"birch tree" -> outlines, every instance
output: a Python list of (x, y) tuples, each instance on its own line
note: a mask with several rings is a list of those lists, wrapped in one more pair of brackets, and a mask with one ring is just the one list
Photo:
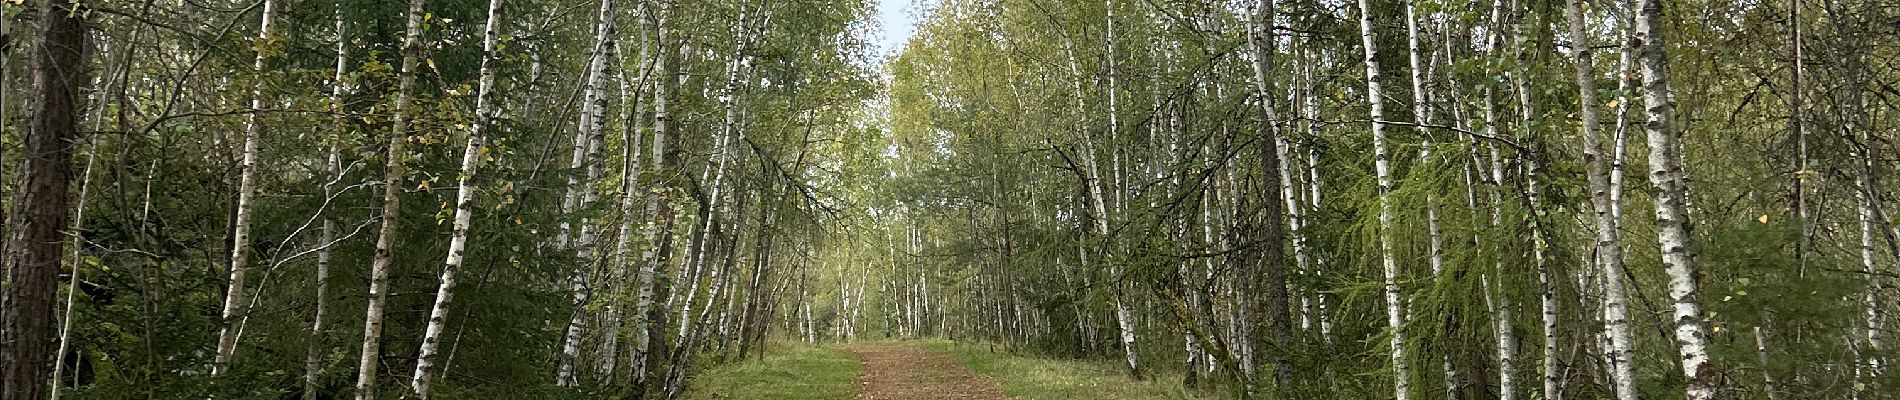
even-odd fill
[(1646, 121), (1644, 125), (1649, 151), (1650, 190), (1655, 199), (1656, 226), (1662, 261), (1669, 278), (1668, 293), (1672, 303), (1672, 324), (1684, 376), (1687, 399), (1696, 400), (1716, 398), (1717, 373), (1708, 353), (1708, 333), (1704, 323), (1698, 291), (1699, 273), (1694, 262), (1693, 240), (1690, 236), (1687, 184), (1683, 177), (1679, 134), (1672, 125), (1674, 101), (1671, 95), (1668, 56), (1665, 51), (1667, 42), (1663, 34), (1663, 6), (1659, 0), (1638, 0), (1634, 31), (1629, 45), (1638, 52)]
[(400, 214), (404, 175), (404, 159), (407, 155), (404, 145), (409, 136), (410, 110), (417, 70), (422, 55), (421, 38), (425, 0), (410, 0), (407, 5), (405, 32), (402, 43), (402, 62), (398, 78), (398, 90), (392, 106), (391, 128), (385, 139), (386, 154), (382, 191), (379, 232), (370, 269), (370, 279), (361, 355), (358, 364), (358, 374), (354, 393), (356, 400), (371, 400), (376, 398), (378, 371), (381, 361), (381, 339), (390, 274)]
[[(239, 168), (239, 182), (228, 263), (229, 277), (222, 314), (224, 324), (221, 328), (212, 372), (215, 376), (226, 370), (236, 350), (239, 330), (235, 321), (244, 314), (249, 303), (246, 284), (249, 253), (251, 249), (251, 225), (253, 204), (255, 195), (260, 128), (258, 118), (265, 101), (261, 83), (253, 83), (250, 106), (242, 138), (242, 152)], [(272, 42), (272, 25), (276, 8), (274, 0), (264, 0), (258, 34), (254, 41), (257, 52), (251, 70), (262, 79)]]
[(1581, 45), (1573, 47), (1579, 93), (1579, 130), (1584, 143), (1583, 161), (1587, 164), (1594, 221), (1594, 240), (1595, 266), (1599, 271), (1603, 294), (1603, 321), (1610, 344), (1605, 357), (1609, 362), (1609, 373), (1618, 400), (1634, 400), (1637, 396), (1631, 361), (1632, 335), (1628, 323), (1629, 315), (1625, 301), (1629, 297), (1621, 279), (1625, 275), (1618, 216), (1612, 212), (1613, 202), (1621, 199), (1612, 199), (1611, 159), (1605, 156), (1599, 128), (1595, 62), (1586, 18), (1588, 9), (1583, 0), (1568, 0), (1566, 9), (1569, 19), (1569, 34)]
[(430, 395), (431, 375), (449, 313), (449, 307), (457, 281), (457, 274), (463, 265), (473, 211), (471, 205), (478, 188), (472, 183), (480, 165), (487, 134), (486, 130), (496, 117), (490, 98), (495, 82), (494, 65), (497, 57), (498, 27), (503, 0), (488, 0), (487, 19), (483, 29), (482, 56), (476, 95), (475, 119), (469, 130), (461, 159), (461, 166), (457, 181), (457, 194), (448, 253), (440, 274), (439, 282), (419, 352), (417, 363), (409, 385), (409, 394), (419, 399), (427, 399)]
[(1370, 110), (1376, 182), (1378, 194), (1378, 246), (1383, 277), (1383, 289), (1387, 320), (1389, 352), (1394, 383), (1394, 396), (1400, 400), (1411, 399), (1411, 383), (1409, 360), (1406, 353), (1403, 310), (1396, 257), (1393, 253), (1391, 233), (1393, 229), (1391, 169), (1385, 130), (1383, 95), (1373, 21), (1373, 10), (1370, 0), (1358, 0), (1361, 42), (1364, 50), (1363, 64), (1367, 80), (1366, 95)]
[[(332, 250), (336, 240), (336, 228), (334, 218), (324, 216), (318, 239), (325, 245), (318, 249), (315, 270), (312, 315), (309, 325), (310, 331), (305, 355), (302, 400), (317, 400), (319, 393), (320, 377), (327, 361), (327, 330), (328, 286), (333, 255)], [(348, 68), (348, 24), (344, 14), (344, 4), (338, 3), (333, 11), (334, 34), (336, 55), (329, 89), (328, 108), (336, 117), (332, 120), (336, 125), (330, 140), (342, 140), (345, 128), (344, 99), (347, 89), (345, 81)], [(342, 180), (342, 152), (336, 144), (327, 146), (325, 162), (325, 172), (334, 177), (331, 182)], [(325, 182), (322, 193), (327, 197), (336, 195), (332, 184)]]

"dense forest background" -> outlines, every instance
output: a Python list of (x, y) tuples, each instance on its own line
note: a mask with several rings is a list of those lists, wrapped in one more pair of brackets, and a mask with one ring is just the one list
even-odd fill
[(1135, 378), (1178, 380), (1191, 396), (1267, 398), (1673, 399), (1892, 398), (1900, 383), (1885, 372), (1900, 242), (1894, 215), (1900, 4), (1887, 0), (1356, 0), (942, 0), (922, 8), (916, 37), (887, 57), (868, 48), (876, 5), (860, 0), (0, 0), (0, 180), (6, 214), (0, 399), (689, 398), (696, 370), (764, 355), (776, 343), (942, 337), (1044, 356), (1114, 361)]

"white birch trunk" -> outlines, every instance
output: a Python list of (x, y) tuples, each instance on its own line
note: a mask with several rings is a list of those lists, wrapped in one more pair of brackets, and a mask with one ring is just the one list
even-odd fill
[[(1419, 152), (1419, 165), (1424, 166), (1433, 165), (1433, 141), (1430, 129), (1425, 126), (1431, 124), (1434, 111), (1430, 94), (1427, 90), (1429, 76), (1434, 76), (1430, 70), (1436, 68), (1436, 55), (1432, 60), (1433, 64), (1427, 65), (1421, 58), (1421, 39), (1423, 35), (1419, 27), (1417, 1), (1407, 1), (1405, 5), (1408, 46), (1408, 60), (1410, 65), (1411, 85), (1413, 96), (1412, 112), (1417, 131), (1422, 139)], [(1426, 211), (1428, 242), (1427, 253), (1428, 265), (1434, 280), (1442, 279), (1444, 266), (1443, 247), (1443, 237), (1438, 210), (1439, 206), (1435, 191), (1426, 191)], [(1458, 388), (1456, 374), (1448, 355), (1440, 355), (1439, 362), (1443, 379), (1444, 390), (1449, 398), (1456, 398)]]
[(1393, 218), (1391, 200), (1392, 183), (1390, 157), (1386, 142), (1383, 91), (1379, 79), (1380, 73), (1370, 0), (1358, 0), (1361, 41), (1364, 52), (1364, 65), (1367, 81), (1367, 100), (1370, 105), (1370, 114), (1374, 152), (1375, 173), (1378, 189), (1378, 241), (1383, 279), (1383, 292), (1386, 303), (1387, 325), (1389, 332), (1388, 345), (1393, 373), (1394, 395), (1397, 400), (1411, 399), (1411, 373), (1406, 351), (1406, 341), (1397, 262), (1392, 243)]
[(1608, 362), (1611, 383), (1617, 400), (1635, 400), (1637, 396), (1631, 360), (1632, 338), (1628, 323), (1627, 294), (1622, 281), (1624, 270), (1619, 222), (1621, 217), (1612, 211), (1619, 200), (1612, 195), (1618, 192), (1611, 174), (1611, 159), (1603, 155), (1604, 148), (1599, 132), (1598, 109), (1595, 64), (1583, 0), (1569, 0), (1567, 6), (1570, 34), (1574, 43), (1576, 71), (1579, 87), (1580, 132), (1584, 142), (1584, 161), (1587, 165), (1592, 197), (1591, 201), (1594, 217), (1595, 260), (1602, 291), (1602, 317), (1608, 343), (1604, 357)]
[(387, 150), (379, 233), (372, 262), (361, 355), (359, 361), (355, 395), (356, 400), (372, 400), (378, 398), (375, 394), (381, 355), (381, 342), (384, 308), (387, 297), (389, 269), (393, 261), (393, 254), (400, 214), (400, 200), (403, 187), (405, 144), (408, 135), (410, 103), (422, 48), (420, 41), (423, 7), (427, 0), (410, 0), (407, 7), (405, 35), (402, 44), (403, 59), (399, 79), (398, 92), (392, 110), (392, 125), (387, 137)]
[(1768, 348), (1766, 344), (1765, 336), (1761, 327), (1758, 326), (1753, 328), (1753, 333), (1756, 353), (1764, 384), (1764, 395), (1770, 400), (1779, 400), (1779, 396), (1776, 381), (1773, 377), (1769, 369), (1771, 366), (1768, 355)]
[[(1109, 122), (1110, 147), (1118, 150), (1118, 144), (1114, 140), (1120, 131), (1118, 101), (1118, 79), (1115, 60), (1116, 32), (1115, 14), (1116, 6), (1114, 0), (1105, 0), (1106, 17), (1105, 22), (1108, 84), (1105, 89), (1108, 99), (1107, 117)], [(1112, 288), (1115, 315), (1125, 363), (1131, 375), (1139, 378), (1141, 374), (1140, 363), (1136, 347), (1137, 336), (1133, 324), (1133, 314), (1125, 298), (1124, 288), (1119, 284)], [(1104, 203), (1104, 190), (1097, 161), (1096, 147), (1091, 142), (1088, 156), (1091, 173), (1095, 175), (1091, 180), (1093, 201), (1098, 213), (1097, 228), (1102, 240), (1109, 240), (1108, 210)], [(1111, 278), (1120, 283), (1120, 269), (1112, 259), (1107, 259)], [(1120, 182), (1120, 168), (1119, 151), (1115, 151), (1113, 178)], [(1121, 189), (1119, 185), (1115, 189), (1119, 200)], [(1092, 141), (1085, 136), (1085, 143)], [(1117, 207), (1122, 205), (1118, 200)]]
[[(595, 197), (592, 186), (599, 173), (599, 166), (591, 160), (596, 160), (605, 124), (608, 98), (603, 82), (609, 74), (610, 58), (615, 55), (613, 0), (601, 0), (595, 23), (595, 37), (591, 50), (583, 90), (584, 96), (570, 161), (570, 170), (586, 169), (585, 177), (570, 176), (563, 210), (571, 214), (583, 212)], [(586, 218), (582, 218), (577, 228), (562, 224), (562, 237), (568, 242), (580, 265), (571, 272), (569, 288), (575, 308), (564, 330), (561, 353), (556, 372), (556, 386), (570, 387), (577, 383), (574, 373), (584, 332), (587, 306), (591, 300), (590, 282), (594, 255), (594, 230)]]
[[(1499, 400), (1514, 400), (1516, 396), (1516, 338), (1513, 328), (1512, 303), (1503, 291), (1503, 282), (1496, 280), (1502, 278), (1504, 269), (1503, 258), (1500, 251), (1488, 276), (1484, 276), (1486, 303), (1492, 319), (1493, 338), (1497, 352)], [(1493, 144), (1488, 147), (1488, 174), (1485, 179), (1491, 184), (1490, 197), (1490, 222), (1492, 229), (1501, 231), (1503, 227), (1502, 213), (1498, 208), (1503, 206), (1502, 192), (1505, 178), (1503, 165), (1504, 159), (1497, 145)], [(1502, 42), (1502, 31), (1507, 23), (1504, 17), (1504, 0), (1498, 0), (1493, 3), (1486, 43), (1488, 57), (1500, 57)], [(1493, 84), (1487, 84), (1483, 92), (1485, 131), (1490, 137), (1501, 137), (1498, 128), (1496, 89)]]
[(1679, 136), (1671, 125), (1674, 104), (1670, 94), (1666, 45), (1663, 35), (1663, 12), (1660, 0), (1640, 0), (1632, 46), (1638, 50), (1646, 118), (1645, 128), (1649, 150), (1651, 190), (1655, 197), (1657, 235), (1663, 264), (1669, 277), (1668, 293), (1673, 303), (1673, 323), (1685, 384), (1685, 392), (1689, 400), (1706, 400), (1714, 398), (1719, 383), (1707, 349), (1708, 334), (1700, 308), (1697, 273), (1691, 236), (1686, 182), (1683, 175)]
[[(655, 303), (657, 276), (660, 272), (660, 265), (662, 246), (659, 242), (670, 238), (661, 238), (661, 207), (671, 207), (661, 201), (663, 196), (657, 188), (646, 195), (645, 214), (648, 218), (641, 230), (642, 242), (649, 244), (641, 254), (634, 314), (635, 321), (632, 335), (635, 340), (628, 365), (634, 386), (641, 387), (646, 383), (648, 360), (652, 351), (652, 323), (650, 315)], [(654, 172), (664, 172), (668, 168), (665, 155), (669, 123), (669, 86), (675, 81), (668, 64), (668, 31), (665, 24), (666, 7), (648, 13), (643, 12), (642, 17), (648, 19), (658, 43), (646, 42), (643, 34), (643, 48), (658, 47), (651, 51), (643, 50), (644, 57), (651, 57), (657, 80), (654, 86), (654, 136), (649, 145), (648, 158)]]
[[(1305, 193), (1292, 193), (1296, 196), (1307, 197), (1307, 215), (1317, 215), (1322, 209), (1322, 183), (1319, 172), (1320, 160), (1316, 146), (1307, 146), (1305, 157)], [(1307, 94), (1301, 107), (1307, 121), (1303, 122), (1304, 135), (1308, 137), (1319, 137), (1320, 131), (1316, 121), (1321, 120), (1320, 99), (1315, 88), (1316, 84), (1315, 67), (1307, 66), (1302, 69), (1303, 92)], [(1323, 290), (1312, 294), (1314, 305), (1313, 318), (1319, 326), (1322, 342), (1332, 343), (1331, 321), (1327, 312), (1327, 295)], [(1316, 280), (1325, 274), (1325, 261), (1322, 254), (1309, 249), (1311, 264), (1311, 273)], [(1320, 58), (1318, 54), (1308, 54), (1309, 59)]]
[[(645, 122), (642, 115), (647, 84), (651, 78), (650, 59), (652, 48), (649, 38), (650, 30), (643, 22), (635, 22), (639, 30), (639, 55), (635, 61), (639, 63), (630, 93), (622, 93), (632, 104), (626, 114), (629, 121), (624, 121), (623, 144), (622, 192), (619, 204), (620, 222), (616, 238), (613, 267), (625, 271), (645, 271), (644, 266), (636, 267), (633, 260), (635, 229), (641, 219), (635, 217), (643, 188), (636, 183), (644, 169), (643, 146), (644, 135), (640, 132), (641, 124)], [(617, 314), (609, 331), (610, 345), (603, 351), (601, 376), (610, 380), (616, 376), (618, 357), (617, 340), (620, 322)], [(633, 317), (637, 331), (643, 334), (646, 320), (645, 309), (639, 306), (637, 298)], [(650, 285), (651, 274), (635, 273), (636, 292)], [(644, 336), (632, 338), (636, 341), (632, 362), (643, 363), (644, 349), (636, 343), (646, 340)], [(649, 16), (650, 8), (645, 2), (636, 7), (637, 14), (642, 21)], [(628, 79), (625, 75), (627, 68), (622, 67), (623, 92), (627, 92)], [(644, 213), (643, 218), (653, 218), (654, 213)], [(616, 306), (622, 302), (616, 299)], [(652, 241), (642, 241), (648, 245)]]
[[(317, 257), (313, 314), (310, 326), (311, 335), (306, 352), (302, 400), (318, 400), (319, 380), (324, 368), (326, 347), (325, 343), (327, 300), (327, 286), (332, 253), (331, 248), (335, 239), (335, 224), (333, 219), (325, 217), (320, 230), (320, 241), (326, 245), (318, 250)], [(330, 111), (336, 116), (335, 137), (342, 137), (344, 113), (343, 98), (346, 88), (344, 81), (346, 76), (348, 47), (343, 6), (340, 2), (333, 11), (333, 18), (337, 52), (329, 96)], [(326, 171), (334, 178), (325, 183), (323, 190), (326, 198), (334, 195), (333, 182), (339, 181), (342, 173), (340, 148), (332, 144), (328, 149)]]
[[(1874, 208), (1876, 199), (1873, 195), (1878, 188), (1874, 187), (1869, 173), (1873, 166), (1870, 156), (1862, 155), (1861, 160), (1857, 161), (1856, 192), (1857, 211), (1860, 228), (1860, 254), (1863, 270), (1867, 275), (1868, 284), (1862, 295), (1863, 320), (1862, 325), (1862, 338), (1869, 349), (1878, 354), (1883, 345), (1880, 335), (1882, 327), (1882, 314), (1878, 296), (1880, 271), (1876, 267), (1878, 252), (1875, 246), (1875, 225), (1877, 218)], [(1869, 369), (1878, 372), (1881, 363), (1877, 357), (1868, 357), (1864, 362)]]
[[(724, 111), (724, 117), (705, 171), (702, 172), (702, 179), (710, 173), (710, 182), (706, 217), (697, 228), (702, 239), (695, 242), (690, 250), (688, 263), (692, 268), (686, 279), (675, 283), (676, 288), (683, 289), (684, 293), (680, 298), (680, 321), (678, 325), (676, 346), (685, 346), (686, 339), (693, 326), (693, 311), (700, 286), (699, 282), (711, 247), (718, 245), (708, 243), (719, 240), (714, 233), (715, 222), (724, 214), (727, 206), (724, 198), (728, 195), (725, 181), (731, 156), (731, 147), (737, 128), (737, 109), (736, 105), (739, 75), (743, 62), (740, 55), (735, 53), (726, 67), (723, 87), (719, 100)], [(747, 16), (742, 13), (738, 22), (741, 32), (751, 32), (745, 28)], [(744, 38), (738, 47), (743, 47)], [(674, 290), (677, 295), (681, 290)]]
[[(1526, 206), (1531, 215), (1529, 225), (1532, 247), (1533, 264), (1539, 280), (1540, 321), (1542, 325), (1542, 391), (1544, 400), (1562, 400), (1561, 383), (1564, 365), (1557, 359), (1557, 347), (1558, 313), (1554, 287), (1546, 256), (1548, 245), (1543, 224), (1548, 219), (1543, 210), (1540, 182), (1537, 175), (1541, 168), (1538, 158), (1526, 153), (1521, 164), (1526, 187)], [(1537, 109), (1531, 93), (1528, 68), (1522, 63), (1518, 63), (1514, 72), (1520, 113), (1520, 127), (1525, 138), (1532, 138), (1535, 134), (1532, 130), (1537, 124)], [(1519, 52), (1526, 41), (1522, 27), (1514, 27), (1514, 40)]]
[(463, 264), (472, 215), (471, 204), (478, 188), (471, 182), (478, 171), (489, 123), (496, 117), (490, 105), (490, 97), (495, 81), (494, 65), (496, 59), (500, 10), (504, 0), (489, 0), (482, 47), (483, 53), (479, 69), (474, 122), (470, 129), (462, 157), (460, 172), (457, 179), (458, 189), (449, 247), (418, 354), (418, 359), (410, 384), (410, 394), (419, 399), (429, 399), (430, 385), (440, 343), (446, 324), (458, 273)]
[[(240, 166), (240, 180), (229, 259), (229, 280), (222, 312), (218, 346), (211, 375), (220, 375), (226, 370), (236, 350), (239, 332), (235, 322), (247, 313), (249, 301), (246, 286), (251, 236), (251, 224), (256, 188), (256, 162), (259, 144), (259, 111), (264, 105), (261, 82), (254, 82), (251, 89), (250, 111), (246, 116)], [(253, 60), (252, 70), (258, 80), (263, 79), (268, 52), (264, 47), (271, 39), (276, 2), (272, 0), (263, 0), (260, 29), (255, 41), (257, 52)]]

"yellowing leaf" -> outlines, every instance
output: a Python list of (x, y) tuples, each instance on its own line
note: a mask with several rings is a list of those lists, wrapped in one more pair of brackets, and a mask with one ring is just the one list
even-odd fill
[(1769, 218), (1768, 216), (1764, 214), (1757, 218), (1757, 219), (1760, 223), (1765, 224), (1769, 223)]

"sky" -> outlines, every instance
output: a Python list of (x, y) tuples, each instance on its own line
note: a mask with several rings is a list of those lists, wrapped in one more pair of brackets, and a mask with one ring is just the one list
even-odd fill
[(921, 11), (923, 0), (877, 0), (877, 9), (878, 31), (873, 41), (878, 58), (894, 55), (901, 50), (903, 46), (914, 33), (917, 16)]

